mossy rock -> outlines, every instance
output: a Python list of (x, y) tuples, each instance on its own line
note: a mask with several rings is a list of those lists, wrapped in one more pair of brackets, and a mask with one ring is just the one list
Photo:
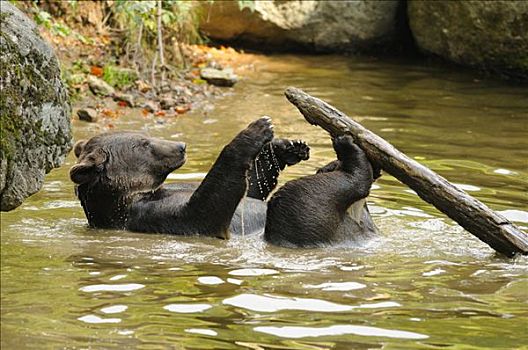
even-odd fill
[(435, 1), (413, 0), (408, 2), (408, 15), (412, 32), (417, 44), (423, 51), (434, 54), (459, 64), (472, 66), (521, 81), (528, 81), (528, 1), (450, 1), (445, 0)]
[(24, 199), (36, 192), (41, 188), (46, 173), (61, 165), (72, 145), (70, 118), (71, 109), (66, 87), (61, 80), (61, 73), (57, 59), (52, 49), (39, 35), (35, 24), (14, 6), (7, 2), (2, 2), (0, 13), (1, 28), (0, 37), (0, 79), (2, 90), (0, 97), (0, 126), (1, 130), (0, 157), (0, 210), (5, 211), (12, 210), (20, 205)]

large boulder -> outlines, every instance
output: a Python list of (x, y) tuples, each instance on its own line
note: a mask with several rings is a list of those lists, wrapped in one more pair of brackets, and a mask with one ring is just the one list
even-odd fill
[(70, 107), (66, 88), (61, 81), (59, 64), (52, 49), (40, 36), (35, 24), (20, 11), (8, 2), (2, 1), (0, 13), (1, 30), (0, 35), (0, 121), (1, 125), (0, 164), (0, 210), (5, 211), (12, 210), (21, 204), (23, 200), (40, 189), (43, 183), (44, 175), (54, 168), (60, 165), (71, 148)]
[(299, 47), (320, 51), (343, 51), (376, 50), (394, 41), (398, 31), (397, 11), (400, 4), (399, 0), (373, 1), (302, 1), (298, 0), (286, 1), (253, 1), (251, 7), (239, 6), (239, 1), (202, 2), (202, 17), (200, 23), (201, 30), (211, 38), (230, 41), (235, 41), (274, 48)]
[(449, 0), (431, 1), (411, 0), (408, 4), (408, 15), (412, 32), (417, 44), (423, 51), (437, 55), (460, 64), (478, 67), (483, 69), (500, 73), (521, 80), (528, 81), (528, 1), (453, 1)]

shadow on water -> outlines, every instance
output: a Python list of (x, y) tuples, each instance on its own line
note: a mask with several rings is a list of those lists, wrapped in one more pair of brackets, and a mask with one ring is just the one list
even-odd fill
[[(44, 348), (70, 347), (125, 348), (246, 349), (455, 348), (459, 343), (471, 348), (516, 348), (527, 343), (528, 261), (525, 256), (510, 260), (495, 255), (492, 250), (418, 198), (416, 194), (386, 174), (374, 185), (369, 201), (372, 214), (383, 235), (362, 245), (302, 250), (294, 250), (268, 246), (260, 236), (236, 237), (229, 241), (191, 237), (175, 237), (89, 229), (68, 177), (68, 169), (75, 162), (71, 154), (64, 166), (48, 175), (44, 189), (15, 211), (2, 214), (2, 348)], [(528, 119), (528, 93), (524, 89), (494, 81), (480, 80), (466, 72), (454, 72), (426, 64), (324, 56), (279, 56), (259, 57), (253, 71), (235, 87), (235, 93), (177, 119), (145, 118), (135, 110), (116, 123), (116, 129), (142, 130), (154, 136), (188, 142), (188, 163), (170, 177), (169, 181), (201, 180), (222, 147), (245, 125), (262, 114), (273, 116), (277, 136), (305, 139), (312, 147), (312, 159), (283, 172), (281, 182), (310, 174), (334, 157), (329, 137), (320, 129), (308, 125), (282, 95), (286, 86), (296, 86), (328, 101), (386, 139), (413, 158), (420, 161), (526, 229), (528, 225)], [(100, 125), (75, 123), (75, 139), (85, 138), (104, 130)]]

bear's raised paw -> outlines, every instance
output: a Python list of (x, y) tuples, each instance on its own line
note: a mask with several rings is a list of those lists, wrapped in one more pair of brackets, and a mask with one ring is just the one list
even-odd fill
[(294, 165), (302, 161), (308, 160), (310, 155), (310, 148), (304, 141), (298, 140), (278, 139), (274, 139), (272, 143), (274, 151), (284, 164), (289, 166)]

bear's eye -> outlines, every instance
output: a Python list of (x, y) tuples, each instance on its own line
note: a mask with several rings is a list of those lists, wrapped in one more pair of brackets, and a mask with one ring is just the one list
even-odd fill
[(150, 141), (148, 140), (143, 140), (141, 144), (143, 148), (144, 146), (145, 148), (150, 146)]

